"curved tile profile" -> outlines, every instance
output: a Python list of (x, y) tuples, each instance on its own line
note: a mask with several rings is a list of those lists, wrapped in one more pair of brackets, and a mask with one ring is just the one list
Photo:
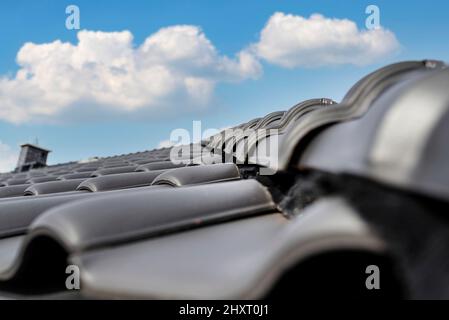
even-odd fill
[(139, 165), (135, 171), (139, 172), (144, 171), (163, 170), (171, 169), (176, 168), (185, 167), (186, 165), (187, 164), (183, 163), (176, 164), (170, 161), (159, 161), (161, 162), (156, 162), (148, 163), (143, 165)]
[(56, 176), (59, 176), (73, 173), (73, 171), (71, 170), (64, 170), (60, 171), (55, 171), (53, 172), (52, 170), (51, 174), (49, 171), (49, 174)]
[[(279, 142), (283, 137), (283, 135), (288, 128), (296, 122), (302, 121), (302, 118), (307, 115), (323, 108), (335, 107), (337, 103), (331, 99), (324, 98), (306, 100), (289, 109), (282, 117), (277, 125), (273, 125), (266, 130), (255, 131), (249, 134), (247, 139), (242, 139), (236, 143), (234, 156), (239, 164), (248, 162), (254, 164), (265, 166), (274, 161), (273, 157), (279, 157), (277, 152), (266, 153), (270, 149), (266, 145), (266, 143), (277, 150), (279, 147)], [(270, 144), (273, 139), (277, 139), (276, 144), (274, 145)]]
[[(236, 142), (245, 137), (249, 130), (253, 130), (257, 127), (263, 122), (265, 121), (264, 119), (259, 117), (251, 120), (243, 125), (233, 128), (225, 130), (220, 134), (214, 142), (213, 148), (223, 149), (224, 150), (232, 147)], [(229, 130), (232, 130), (230, 135)]]
[(223, 163), (222, 155), (220, 154), (213, 154), (215, 153), (208, 151), (210, 152), (203, 151), (203, 152), (200, 156), (194, 157), (192, 159), (192, 164), (202, 164), (206, 165), (215, 164), (219, 164)]
[(14, 236), (16, 237), (11, 237), (4, 239), (0, 240), (0, 274), (4, 273), (4, 274), (14, 266), (14, 261), (18, 261), (21, 249), (24, 243), (25, 236)]
[(109, 167), (105, 168), (94, 171), (91, 176), (94, 177), (104, 176), (114, 174), (126, 173), (133, 172), (136, 170), (137, 166), (133, 165), (131, 166), (127, 165), (129, 166)]
[(190, 185), (204, 183), (219, 182), (240, 179), (240, 173), (238, 167), (232, 163), (228, 163), (226, 164), (218, 164), (195, 166), (173, 169), (159, 175), (155, 178), (152, 184), (155, 185), (159, 185), (164, 184), (178, 187), (186, 185)]
[(385, 249), (384, 244), (375, 236), (347, 203), (339, 198), (328, 198), (315, 203), (301, 215), (289, 220), (280, 214), (269, 214), (220, 224), (157, 238), (140, 241), (111, 248), (71, 255), (71, 261), (80, 267), (84, 293), (91, 297), (101, 297), (179, 299), (222, 299), (261, 298), (266, 294), (286, 269), (303, 261), (312, 255), (325, 253), (335, 249), (356, 249), (370, 252), (383, 253)]
[(267, 115), (260, 120), (254, 128), (255, 130), (263, 128), (265, 128), (282, 119), (283, 117), (286, 113), (286, 111), (275, 111), (277, 112), (273, 112)]
[(11, 186), (16, 185), (27, 184), (29, 179), (30, 178), (24, 177), (26, 178), (15, 178), (9, 179), (0, 183), (0, 186)]
[(323, 128), (331, 124), (358, 118), (362, 116), (367, 112), (374, 101), (386, 90), (392, 85), (396, 83), (408, 81), (410, 78), (422, 76), (446, 68), (444, 63), (437, 61), (419, 61), (403, 62), (390, 65), (375, 71), (365, 77), (350, 89), (340, 104), (333, 108), (323, 108), (316, 112), (307, 115), (300, 121), (289, 127), (286, 132), (279, 147), (279, 161), (275, 162), (276, 166), (271, 169), (285, 171), (291, 163), (292, 158), (298, 157), (297, 148), (307, 135), (315, 131), (319, 128)]
[(48, 175), (44, 172), (39, 171), (39, 169), (34, 169), (30, 171), (28, 171), (27, 176), (30, 177), (40, 177)]
[(54, 195), (50, 196), (24, 197), (19, 199), (13, 198), (7, 200), (5, 199), (0, 202), (0, 238), (25, 233), (29, 225), (36, 217), (52, 207), (71, 201), (89, 196), (89, 193), (85, 193), (79, 192), (80, 193), (66, 195), (62, 193), (58, 196)]
[(102, 169), (111, 169), (116, 168), (127, 167), (129, 164), (127, 162), (123, 161), (118, 161), (120, 162), (115, 162), (105, 163), (103, 164)]
[(326, 107), (331, 105), (338, 104), (331, 99), (327, 98), (316, 98), (312, 99), (306, 100), (297, 104), (291, 108), (284, 114), (279, 123), (276, 127), (280, 132), (284, 132), (288, 127), (290, 125), (309, 112), (322, 107)]
[(86, 171), (88, 172), (83, 172), (77, 173), (67, 174), (59, 176), (58, 177), (59, 180), (66, 180), (79, 179), (83, 178), (86, 179), (91, 177), (93, 172), (94, 171)]
[(96, 167), (83, 167), (75, 169), (76, 173), (89, 173), (89, 172), (91, 173), (99, 169), (99, 166), (94, 166)]
[[(449, 133), (449, 69), (418, 74), (407, 78), (407, 82), (391, 86), (381, 94), (364, 117), (343, 123), (333, 125), (319, 133), (306, 149), (297, 164), (303, 168), (313, 168), (338, 173), (348, 173), (366, 177), (409, 190), (412, 190), (449, 200), (449, 171), (447, 165), (449, 158), (449, 148), (446, 141)], [(332, 153), (332, 160), (328, 155)]]
[(22, 193), (26, 196), (34, 196), (46, 194), (62, 193), (63, 192), (76, 191), (78, 186), (86, 179), (73, 179), (69, 180), (52, 181), (34, 184), (30, 186)]
[(224, 142), (223, 145), (218, 147), (220, 149), (225, 153), (230, 154), (234, 151), (235, 145), (239, 143), (242, 140), (247, 138), (249, 134), (253, 132), (260, 126), (260, 122), (264, 121), (261, 118), (259, 121), (247, 127), (240, 129), (235, 130), (232, 134), (224, 138)]
[(44, 234), (58, 239), (70, 253), (102, 246), (126, 242), (184, 229), (194, 228), (206, 224), (214, 222), (234, 219), (275, 210), (275, 205), (267, 189), (255, 180), (245, 180), (205, 185), (201, 185), (178, 188), (168, 188), (160, 186), (153, 186), (117, 197), (113, 194), (104, 194), (94, 199), (87, 199), (60, 206), (48, 211), (33, 222), (30, 228), (30, 237), (34, 234)]
[(22, 184), (20, 185), (16, 185), (10, 186), (0, 187), (0, 198), (6, 198), (23, 196), (24, 195), (24, 191), (31, 185), (27, 184)]
[[(267, 189), (255, 179), (239, 180), (239, 170), (235, 164), (205, 165), (227, 159), (222, 147), (243, 155), (244, 165), (239, 168), (245, 177), (258, 175), (271, 164), (246, 161), (249, 150), (263, 151), (263, 141), (270, 141), (276, 134), (280, 139), (278, 169), (285, 171), (272, 178), (258, 179), (269, 186), (277, 200), (279, 193), (308, 198), (308, 188), (317, 180), (300, 171), (306, 169), (312, 176), (323, 172), (349, 173), (425, 191), (436, 201), (436, 194), (449, 200), (449, 181), (447, 139), (449, 135), (449, 96), (445, 93), (449, 80), (444, 64), (432, 61), (399, 63), (377, 70), (354, 85), (341, 103), (324, 108), (303, 108), (306, 101), (284, 113), (278, 112), (233, 127), (244, 132), (230, 137), (223, 131), (197, 144), (186, 145), (188, 151), (179, 155), (186, 163), (177, 165), (170, 162), (170, 156), (176, 149), (168, 148), (102, 158), (84, 163), (73, 162), (45, 167), (28, 172), (0, 174), (0, 205), (0, 280), (0, 290), (15, 290), (14, 281), (22, 281), (38, 267), (46, 272), (40, 285), (43, 290), (54, 290), (51, 286), (55, 263), (61, 271), (68, 261), (81, 267), (83, 297), (227, 299), (264, 297), (289, 268), (304, 264), (310, 257), (342, 249), (384, 253), (385, 246), (367, 227), (349, 205), (342, 198), (320, 198), (311, 205), (301, 203), (287, 216), (277, 212), (278, 208)], [(244, 133), (248, 129), (267, 129), (269, 135), (255, 138)], [(26, 188), (33, 197), (13, 197)], [(301, 188), (289, 189), (294, 179)], [(88, 179), (94, 170), (101, 177)], [(82, 185), (77, 192), (72, 190), (79, 181)], [(37, 182), (57, 177), (58, 181)], [(32, 181), (34, 185), (25, 185), (24, 181)], [(413, 94), (406, 94), (411, 85)], [(413, 131), (406, 126), (413, 122)]]
[(44, 176), (42, 177), (35, 177), (28, 180), (27, 183), (33, 184), (54, 181), (58, 180), (58, 177), (56, 176)]
[[(319, 99), (310, 99), (299, 103), (291, 108), (286, 112), (283, 113), (281, 119), (278, 113), (278, 123), (275, 127), (272, 122), (269, 128), (264, 127), (271, 123), (264, 118), (252, 128), (249, 128), (236, 133), (232, 138), (228, 139), (225, 144), (223, 150), (227, 157), (234, 157), (238, 163), (245, 163), (248, 153), (253, 152), (257, 144), (257, 140), (271, 134), (280, 134), (284, 132), (289, 124), (306, 114), (320, 108), (335, 104), (333, 100), (325, 98)], [(259, 130), (261, 129), (267, 129), (265, 130)]]
[(160, 162), (160, 160), (155, 158), (153, 159), (145, 159), (135, 160), (131, 161), (134, 162), (132, 163), (138, 165), (142, 165), (155, 162)]
[(34, 219), (46, 211), (54, 207), (66, 204), (72, 201), (91, 198), (103, 195), (104, 194), (113, 194), (117, 197), (119, 197), (123, 194), (132, 193), (135, 191), (147, 188), (155, 188), (153, 187), (143, 187), (139, 188), (107, 191), (103, 193), (94, 193), (86, 191), (66, 192), (40, 195), (32, 197), (28, 196), (27, 197), (4, 199), (0, 199), (0, 238), (26, 233), (29, 226)]
[(142, 186), (149, 186), (157, 176), (165, 172), (165, 170), (155, 170), (148, 172), (135, 172), (119, 174), (115, 174), (97, 177), (88, 179), (79, 184), (77, 190), (86, 190), (91, 192), (95, 192), (113, 190), (119, 189), (132, 188)]

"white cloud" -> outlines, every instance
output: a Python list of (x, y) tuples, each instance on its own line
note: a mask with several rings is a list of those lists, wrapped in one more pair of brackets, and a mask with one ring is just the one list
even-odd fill
[(392, 32), (382, 28), (371, 30), (359, 30), (354, 22), (344, 19), (332, 19), (316, 14), (308, 18), (278, 12), (272, 15), (261, 32), (259, 41), (249, 46), (232, 57), (221, 55), (199, 27), (188, 25), (180, 25), (163, 28), (152, 34), (139, 46), (133, 45), (133, 36), (129, 31), (111, 32), (79, 31), (78, 42), (74, 44), (58, 40), (43, 44), (25, 43), (17, 54), (18, 72), (13, 76), (0, 76), (0, 119), (15, 123), (63, 121), (69, 119), (73, 121), (91, 119), (95, 121), (112, 116), (155, 116), (166, 112), (170, 114), (190, 111), (195, 108), (201, 109), (210, 103), (217, 83), (239, 81), (258, 78), (262, 72), (261, 60), (288, 68), (345, 64), (366, 65), (387, 56), (399, 48), (399, 44)]
[(151, 35), (138, 47), (133, 46), (133, 36), (129, 31), (117, 32), (105, 32), (79, 31), (77, 45), (59, 41), (43, 44), (25, 43), (18, 53), (17, 59), (20, 69), (14, 77), (0, 77), (0, 118), (15, 123), (20, 123), (34, 120), (47, 121), (60, 117), (68, 112), (76, 113), (80, 105), (87, 106), (93, 114), (95, 108), (107, 113), (127, 114), (140, 110), (151, 110), (152, 115), (171, 107), (181, 109), (186, 106), (203, 106), (208, 102), (217, 83), (223, 81), (238, 81), (250, 78), (257, 78), (261, 72), (261, 67), (257, 59), (247, 51), (239, 52), (234, 59), (220, 54), (199, 27), (184, 25), (164, 28)]
[(0, 173), (12, 171), (14, 169), (18, 159), (18, 152), (15, 152), (9, 145), (5, 144), (0, 141)]
[(392, 32), (381, 27), (373, 30), (359, 30), (353, 21), (345, 19), (335, 19), (327, 18), (319, 14), (312, 14), (309, 18), (278, 12), (273, 14), (261, 32), (259, 41), (252, 46), (252, 50), (260, 57), (271, 63), (289, 68), (298, 67), (314, 67), (328, 65), (350, 64), (359, 65), (366, 65), (377, 61), (398, 50), (400, 45)]

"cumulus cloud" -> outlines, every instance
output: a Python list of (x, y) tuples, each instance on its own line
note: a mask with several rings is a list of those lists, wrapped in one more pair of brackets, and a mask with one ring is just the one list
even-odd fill
[(221, 82), (234, 82), (258, 78), (262, 72), (261, 60), (287, 68), (345, 64), (366, 65), (387, 56), (399, 48), (399, 43), (392, 32), (383, 28), (372, 30), (359, 30), (354, 22), (344, 19), (330, 19), (316, 13), (308, 18), (278, 12), (272, 15), (261, 32), (259, 41), (249, 45), (233, 57), (221, 55), (199, 27), (188, 25), (180, 25), (163, 28), (152, 34), (137, 46), (133, 43), (133, 35), (128, 31), (116, 32), (80, 31), (77, 36), (79, 41), (75, 44), (58, 40), (45, 44), (25, 43), (17, 54), (18, 72), (12, 76), (0, 76), (0, 119), (15, 123), (22, 123), (31, 121), (50, 122), (69, 119), (73, 121), (89, 119), (97, 120), (116, 116), (156, 116), (162, 113), (173, 114), (207, 106), (210, 102), (216, 85)]
[(262, 68), (254, 55), (244, 50), (238, 53), (232, 58), (220, 54), (198, 26), (181, 25), (164, 28), (151, 35), (138, 47), (133, 46), (133, 36), (129, 31), (109, 32), (79, 31), (77, 44), (58, 41), (43, 44), (25, 43), (17, 54), (17, 62), (20, 68), (14, 77), (0, 77), (0, 118), (15, 123), (20, 123), (35, 120), (50, 120), (70, 111), (75, 112), (81, 105), (96, 108), (113, 113), (125, 114), (140, 110), (151, 110), (154, 114), (170, 107), (201, 106), (208, 102), (217, 83), (223, 81), (231, 82), (259, 77)]
[(13, 170), (14, 169), (18, 159), (18, 152), (14, 151), (9, 145), (5, 144), (0, 141), (0, 173), (3, 172), (8, 172)]
[(261, 32), (259, 41), (251, 46), (257, 56), (271, 63), (289, 68), (300, 67), (314, 67), (328, 65), (350, 64), (359, 65), (366, 65), (377, 61), (398, 50), (399, 44), (395, 36), (392, 32), (381, 27), (370, 30), (359, 30), (353, 21), (345, 19), (337, 19), (327, 18), (319, 14), (314, 14), (307, 18), (295, 15), (278, 12), (273, 14)]

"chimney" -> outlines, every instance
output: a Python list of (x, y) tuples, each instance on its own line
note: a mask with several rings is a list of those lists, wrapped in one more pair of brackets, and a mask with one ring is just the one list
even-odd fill
[(35, 168), (45, 167), (46, 165), (48, 153), (52, 151), (43, 148), (36, 145), (26, 143), (28, 144), (21, 145), (21, 150), (19, 158), (16, 169), (17, 172), (23, 172), (28, 171)]

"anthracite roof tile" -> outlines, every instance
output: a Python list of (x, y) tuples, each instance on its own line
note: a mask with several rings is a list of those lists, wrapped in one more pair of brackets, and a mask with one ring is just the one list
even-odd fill
[(141, 165), (138, 166), (135, 171), (146, 171), (161, 170), (177, 168), (186, 166), (186, 164), (182, 163), (177, 164), (170, 161), (160, 161), (158, 162), (153, 162)]
[(152, 184), (157, 185), (165, 184), (179, 187), (188, 185), (217, 182), (221, 182), (240, 179), (240, 173), (238, 167), (232, 163), (225, 163), (223, 164), (217, 164), (185, 167), (168, 170), (158, 175), (154, 180)]
[(30, 184), (22, 184), (18, 185), (9, 186), (1, 187), (0, 190), (0, 198), (6, 198), (23, 196), (26, 189), (30, 187)]
[[(151, 186), (128, 194), (106, 193), (98, 197), (82, 201), (75, 201), (62, 206), (56, 207), (38, 218), (30, 228), (31, 234), (34, 229), (38, 229), (40, 234), (47, 232), (57, 236), (66, 247), (75, 252), (92, 247), (104, 246), (157, 235), (212, 223), (216, 221), (224, 221), (275, 210), (275, 205), (267, 191), (261, 184), (256, 181), (247, 180), (174, 188), (163, 186)], [(198, 201), (194, 195), (203, 194), (207, 192), (208, 196), (202, 199), (202, 205), (198, 207)], [(125, 211), (126, 219), (122, 218)], [(101, 222), (107, 220), (107, 225)], [(151, 209), (147, 207), (151, 202)]]
[[(289, 271), (303, 265), (312, 258), (343, 250), (385, 257), (400, 246), (379, 230), (375, 223), (366, 217), (367, 209), (353, 198), (347, 174), (358, 181), (360, 190), (379, 181), (389, 186), (378, 187), (396, 194), (398, 203), (407, 203), (410, 191), (425, 194), (427, 201), (449, 202), (449, 195), (441, 190), (449, 185), (447, 166), (449, 154), (446, 141), (449, 115), (443, 102), (449, 102), (447, 90), (440, 90), (448, 81), (448, 71), (442, 63), (425, 61), (394, 64), (378, 70), (356, 83), (340, 104), (323, 98), (304, 101), (285, 111), (277, 111), (234, 127), (242, 129), (267, 129), (266, 136), (253, 136), (249, 130), (224, 139), (224, 131), (195, 145), (200, 148), (183, 155), (184, 163), (173, 163), (170, 159), (171, 147), (96, 159), (90, 162), (57, 164), (23, 173), (0, 174), (0, 291), (10, 291), (18, 279), (23, 282), (36, 264), (44, 262), (48, 269), (43, 276), (46, 280), (31, 289), (38, 292), (65, 293), (64, 282), (52, 287), (59, 277), (54, 270), (65, 269), (57, 263), (76, 263), (81, 269), (82, 287), (79, 296), (90, 298), (161, 298), (220, 299), (261, 298), (269, 294)], [(271, 166), (264, 157), (253, 158), (264, 149), (266, 139), (280, 139), (275, 175), (264, 176), (261, 169)], [(371, 170), (371, 166), (386, 164), (378, 159), (396, 160), (388, 165), (403, 173), (401, 183), (394, 180), (395, 175), (385, 176), (385, 170)], [(420, 127), (404, 136), (400, 121), (409, 117), (421, 118)], [(421, 158), (410, 162), (410, 158), (398, 159), (398, 149), (409, 155), (414, 144)], [(393, 132), (392, 143), (378, 138), (378, 131)], [(414, 96), (409, 109), (401, 107), (401, 97)], [(397, 109), (404, 113), (401, 119), (382, 117)], [(371, 159), (373, 146), (385, 146), (376, 158)], [(425, 116), (440, 110), (441, 123)], [(344, 263), (344, 259), (337, 259), (333, 265)], [(426, 96), (425, 110), (420, 102)], [(432, 208), (436, 206), (425, 205), (417, 207)], [(294, 284), (296, 289), (306, 286)], [(26, 290), (18, 297), (26, 297)]]
[(164, 170), (154, 170), (156, 171), (144, 172), (132, 172), (128, 173), (114, 174), (103, 176), (90, 178), (85, 180), (78, 186), (77, 190), (87, 190), (91, 192), (107, 191), (112, 190), (137, 187), (144, 186), (149, 186), (157, 176), (166, 171)]
[(38, 183), (33, 184), (26, 189), (23, 193), (23, 195), (28, 196), (33, 196), (47, 194), (55, 194), (59, 193), (72, 191), (76, 191), (79, 185), (86, 179), (81, 178), (79, 179), (73, 179), (67, 180), (53, 181)]
[(324, 250), (331, 250), (344, 246), (350, 246), (354, 249), (362, 249), (382, 252), (384, 248), (382, 241), (373, 234), (369, 233), (367, 226), (342, 199), (330, 198), (322, 200), (308, 209), (304, 217), (296, 217), (290, 220), (278, 213), (271, 213), (184, 232), (122, 245), (110, 249), (79, 252), (72, 256), (71, 261), (79, 265), (86, 274), (85, 290), (88, 295), (97, 296), (112, 297), (114, 292), (123, 298), (139, 298), (146, 297), (164, 299), (176, 298), (187, 299), (251, 299), (264, 297), (285, 269)]
[(137, 169), (137, 166), (133, 165), (126, 165), (128, 166), (111, 167), (100, 169), (97, 170), (92, 173), (92, 177), (95, 177), (107, 175), (124, 173), (133, 172)]
[(58, 177), (56, 176), (39, 176), (41, 177), (36, 177), (30, 178), (27, 182), (27, 183), (34, 184), (38, 183), (54, 181), (58, 180)]
[(93, 175), (91, 174), (95, 171), (90, 171), (91, 170), (89, 167), (89, 171), (81, 172), (73, 173), (69, 174), (61, 175), (57, 178), (60, 180), (67, 180), (85, 178), (83, 179), (89, 178)]
[(25, 178), (11, 178), (2, 182), (0, 185), (3, 186), (11, 186), (15, 185), (26, 184), (28, 182), (29, 178), (27, 177)]

